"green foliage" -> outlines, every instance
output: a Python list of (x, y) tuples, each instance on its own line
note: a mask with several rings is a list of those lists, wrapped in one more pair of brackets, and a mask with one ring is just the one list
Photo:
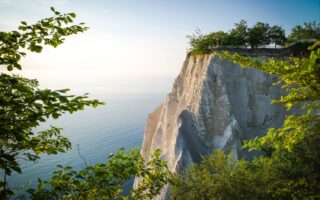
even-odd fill
[(260, 46), (268, 45), (270, 43), (270, 39), (268, 36), (268, 34), (270, 27), (268, 23), (258, 22), (251, 28), (249, 28), (248, 33), (248, 43), (251, 47), (252, 48), (257, 48)]
[[(39, 154), (56, 154), (72, 148), (69, 140), (61, 135), (61, 128), (54, 127), (40, 132), (35, 132), (35, 127), (49, 118), (57, 119), (66, 112), (71, 113), (83, 109), (87, 106), (95, 107), (104, 103), (97, 100), (89, 100), (87, 94), (77, 96), (68, 94), (69, 89), (54, 90), (46, 89), (38, 89), (38, 80), (32, 80), (16, 75), (1, 73), (0, 78), (0, 169), (4, 171), (4, 176), (0, 183), (0, 199), (8, 199), (13, 193), (7, 186), (6, 177), (11, 175), (12, 171), (20, 173), (22, 172), (18, 159), (33, 161), (39, 160)], [(28, 190), (30, 199), (126, 199), (150, 199), (159, 193), (163, 187), (170, 179), (171, 175), (167, 168), (166, 163), (160, 160), (160, 150), (156, 151), (148, 162), (144, 161), (139, 151), (135, 149), (126, 154), (122, 149), (115, 155), (110, 155), (108, 162), (89, 166), (77, 172), (70, 167), (60, 167), (53, 174), (52, 178), (46, 181), (39, 180), (37, 188)], [(21, 69), (19, 62), (21, 57), (25, 55), (24, 49), (34, 52), (40, 53), (44, 45), (49, 45), (56, 47), (64, 42), (65, 37), (74, 34), (88, 30), (82, 23), (78, 25), (70, 24), (76, 16), (74, 13), (62, 14), (51, 8), (56, 16), (41, 20), (33, 25), (28, 25), (25, 21), (21, 22), (20, 31), (0, 32), (0, 65), (5, 67), (10, 71), (14, 68)], [(122, 184), (134, 177), (141, 177), (141, 182), (137, 188), (131, 191), (129, 196), (122, 196)]]
[(248, 29), (247, 22), (244, 20), (242, 20), (238, 23), (233, 24), (236, 26), (230, 31), (230, 40), (231, 46), (239, 47), (240, 46), (246, 46), (248, 34)]
[[(57, 166), (60, 168), (57, 171), (53, 172), (53, 177), (49, 180), (45, 181), (39, 180), (39, 186), (35, 189), (29, 189), (30, 199), (40, 200), (45, 199), (50, 199), (54, 200), (59, 199), (81, 199), (86, 200), (99, 199), (150, 199), (156, 195), (159, 194), (162, 188), (169, 180), (171, 176), (170, 172), (167, 169), (166, 163), (159, 159), (160, 153), (159, 149), (154, 153), (150, 161), (146, 163), (138, 150), (134, 149), (127, 153), (125, 153), (122, 148), (116, 155), (110, 155), (106, 163), (102, 163), (87, 167), (79, 172), (75, 171), (70, 167)], [(142, 181), (137, 189), (133, 189), (128, 196), (123, 196), (122, 186), (125, 182), (132, 178), (133, 176), (142, 178)]]
[(197, 29), (195, 34), (192, 35), (188, 35), (187, 38), (189, 39), (189, 43), (191, 47), (190, 50), (193, 54), (209, 53), (214, 47), (229, 45), (230, 45), (230, 39), (229, 34), (222, 31), (214, 32), (211, 33), (207, 35), (203, 35), (199, 29)]
[(312, 22), (304, 23), (304, 26), (298, 25), (293, 28), (290, 35), (288, 37), (288, 41), (290, 42), (294, 42), (299, 40), (312, 39), (320, 39), (320, 23), (318, 23), (315, 21)]
[(189, 38), (190, 49), (193, 53), (197, 54), (198, 53), (204, 53), (209, 51), (209, 47), (211, 44), (209, 43), (210, 41), (208, 37), (208, 36), (202, 34), (201, 30), (198, 28), (196, 28), (195, 33), (191, 35), (187, 35), (188, 40)]
[[(91, 106), (95, 107), (104, 103), (97, 100), (88, 100), (87, 94), (81, 96), (67, 95), (68, 89), (57, 90), (43, 89), (38, 89), (38, 80), (32, 80), (16, 75), (11, 75), (4, 73), (0, 73), (0, 169), (4, 175), (3, 180), (0, 180), (0, 196), (5, 199), (13, 193), (6, 188), (6, 176), (10, 176), (13, 170), (19, 173), (23, 172), (17, 160), (20, 159), (34, 161), (38, 160), (40, 154), (56, 154), (59, 152), (64, 152), (72, 147), (69, 140), (60, 134), (61, 129), (56, 127), (51, 127), (50, 129), (39, 132), (35, 132), (34, 128), (38, 126), (40, 122), (44, 122), (47, 118), (51, 117), (55, 119), (67, 112), (72, 113), (79, 110), (83, 110), (87, 106)], [(62, 14), (52, 8), (50, 9), (55, 13), (55, 17), (48, 18), (41, 20), (35, 24), (29, 25), (23, 21), (19, 27), (20, 31), (0, 32), (0, 66), (4, 66), (10, 71), (14, 68), (21, 69), (19, 62), (22, 56), (26, 55), (24, 48), (34, 52), (40, 53), (44, 45), (50, 45), (55, 47), (63, 43), (66, 36), (73, 35), (88, 29), (83, 24), (77, 25), (71, 24), (76, 15), (74, 13)]]
[(319, 113), (320, 103), (320, 43), (319, 41), (310, 49), (313, 49), (308, 58), (290, 58), (289, 61), (283, 61), (272, 59), (262, 62), (247, 57), (243, 57), (236, 54), (232, 55), (227, 53), (221, 54), (222, 58), (230, 59), (244, 66), (253, 66), (258, 69), (268, 73), (273, 74), (281, 78), (280, 84), (287, 94), (274, 101), (276, 103), (284, 103), (288, 109), (294, 108), (302, 114), (290, 115), (287, 116), (282, 127), (275, 129), (270, 129), (265, 137), (257, 138), (248, 142), (243, 146), (253, 150), (257, 150), (265, 152), (265, 156), (273, 163), (273, 167), (276, 171), (278, 176), (284, 187), (277, 188), (274, 193), (280, 196), (291, 196), (296, 198), (305, 197), (319, 197), (320, 173), (320, 159), (319, 155), (320, 149), (320, 117)]
[(27, 49), (32, 52), (40, 53), (42, 51), (43, 45), (48, 45), (56, 47), (63, 43), (66, 37), (77, 33), (86, 31), (89, 27), (85, 27), (83, 23), (76, 25), (72, 24), (76, 15), (75, 13), (62, 14), (51, 7), (51, 11), (56, 15), (53, 17), (43, 19), (34, 24), (28, 25), (26, 21), (22, 21), (18, 31), (4, 32), (0, 32), (0, 66), (5, 66), (10, 72), (14, 68), (21, 69), (21, 65), (19, 63), (21, 57), (27, 55), (23, 49)]
[(80, 96), (66, 95), (68, 89), (59, 90), (39, 89), (37, 80), (31, 80), (15, 75), (9, 75), (4, 73), (0, 75), (0, 101), (1, 105), (0, 110), (0, 128), (1, 134), (0, 161), (0, 168), (5, 170), (9, 176), (12, 170), (22, 172), (16, 159), (17, 156), (34, 161), (38, 159), (38, 155), (44, 153), (51, 154), (55, 154), (59, 152), (63, 152), (71, 147), (70, 141), (60, 135), (61, 128), (51, 127), (51, 129), (36, 133), (33, 129), (38, 126), (40, 122), (44, 122), (47, 118), (51, 117), (56, 119), (66, 112), (72, 113), (78, 110), (83, 110), (85, 106), (96, 106), (102, 103), (96, 100), (87, 100), (87, 95)]
[(193, 165), (189, 170), (176, 177), (171, 191), (172, 199), (265, 199), (320, 199), (320, 193), (320, 117), (319, 113), (320, 105), (320, 40), (309, 49), (313, 50), (308, 58), (291, 58), (286, 61), (271, 59), (263, 62), (256, 59), (226, 52), (222, 53), (217, 53), (221, 58), (231, 60), (236, 63), (241, 64), (242, 67), (253, 67), (265, 72), (278, 76), (281, 80), (276, 84), (281, 84), (281, 86), (286, 92), (286, 94), (273, 102), (286, 104), (287, 109), (295, 109), (295, 114), (286, 116), (284, 124), (281, 128), (273, 128), (269, 130), (266, 136), (253, 139), (245, 142), (243, 148), (247, 148), (251, 151), (260, 151), (261, 155), (255, 158), (251, 161), (239, 160), (240, 161), (232, 160), (232, 155), (226, 155), (220, 151), (215, 151), (214, 155), (205, 156), (201, 164)]
[[(215, 152), (211, 155), (204, 157), (201, 163), (197, 165), (192, 165), (189, 170), (175, 177), (174, 184), (171, 188), (171, 199), (180, 200), (186, 200), (184, 199), (192, 200), (221, 199), (225, 200), (246, 199), (269, 199), (273, 197), (268, 190), (271, 186), (270, 183), (274, 178), (272, 170), (271, 163), (264, 162), (263, 168), (259, 168), (257, 164), (242, 160), (236, 162), (232, 160), (232, 154), (227, 155), (222, 151), (215, 150)], [(262, 162), (260, 159), (255, 162)]]
[(271, 27), (270, 28), (268, 34), (269, 39), (270, 37), (270, 42), (275, 44), (275, 49), (276, 47), (276, 45), (284, 45), (286, 41), (285, 31), (282, 27), (275, 25)]
[(214, 32), (208, 35), (208, 40), (212, 42), (210, 47), (213, 48), (211, 47), (225, 46), (230, 45), (229, 34), (222, 31), (217, 31), (219, 32)]
[(246, 20), (242, 20), (237, 23), (235, 23), (233, 28), (228, 32), (219, 31), (217, 32), (212, 32), (208, 34), (202, 34), (198, 28), (196, 31), (196, 33), (188, 36), (190, 47), (190, 52), (194, 54), (209, 53), (215, 50), (216, 47), (241, 47), (241, 48), (249, 46), (253, 49), (256, 48), (263, 47), (270, 44), (274, 44), (275, 48), (279, 45), (289, 45), (294, 42), (298, 42), (302, 40), (320, 39), (320, 23), (313, 22), (305, 23), (303, 27), (299, 25), (293, 28), (291, 33), (287, 40), (284, 29), (280, 26), (276, 25), (270, 27), (268, 23), (258, 22), (252, 27), (248, 28)]

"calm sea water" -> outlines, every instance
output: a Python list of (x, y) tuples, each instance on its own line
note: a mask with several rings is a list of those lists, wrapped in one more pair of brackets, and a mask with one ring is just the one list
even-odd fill
[(100, 106), (95, 109), (91, 108), (72, 114), (66, 114), (57, 120), (51, 119), (36, 129), (42, 130), (51, 125), (57, 126), (63, 128), (63, 135), (67, 136), (72, 143), (72, 150), (56, 155), (43, 155), (37, 163), (21, 161), (21, 165), (23, 170), (23, 174), (15, 174), (9, 178), (9, 186), (16, 189), (21, 192), (20, 186), (31, 187), (35, 185), (37, 178), (46, 179), (50, 178), (53, 170), (57, 169), (55, 165), (72, 166), (78, 170), (84, 168), (85, 164), (78, 154), (77, 145), (79, 145), (81, 154), (86, 160), (89, 166), (101, 162), (105, 162), (109, 154), (116, 151), (120, 148), (131, 149), (140, 146), (142, 142), (145, 125), (148, 113), (152, 112), (163, 100), (172, 83), (172, 78), (166, 78), (155, 83), (135, 84), (110, 87), (89, 88), (79, 89), (79, 91), (89, 91), (92, 97), (106, 102), (107, 106)]

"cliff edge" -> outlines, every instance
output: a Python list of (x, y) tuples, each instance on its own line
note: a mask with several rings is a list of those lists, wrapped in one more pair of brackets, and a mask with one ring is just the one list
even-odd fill
[[(232, 152), (235, 159), (245, 156), (250, 159), (253, 155), (245, 150), (241, 148), (244, 140), (264, 135), (270, 127), (280, 127), (284, 120), (285, 110), (282, 105), (272, 104), (271, 101), (280, 97), (282, 93), (281, 88), (272, 84), (278, 80), (276, 76), (273, 76), (262, 72), (253, 68), (242, 68), (238, 65), (226, 60), (220, 59), (220, 57), (212, 53), (203, 55), (188, 55), (183, 65), (181, 72), (174, 82), (172, 91), (166, 97), (163, 103), (154, 110), (148, 117), (141, 151), (143, 156), (147, 161), (150, 153), (157, 149), (161, 149), (162, 153), (162, 159), (167, 161), (169, 169), (174, 172), (186, 169), (193, 162), (199, 162), (202, 156), (213, 152), (213, 149), (221, 149), (227, 152)], [(155, 199), (163, 199), (166, 193), (167, 189), (165, 188), (162, 194)], [(265, 59), (266, 57), (261, 56), (257, 59)], [(139, 183), (139, 180), (135, 180), (135, 185)]]

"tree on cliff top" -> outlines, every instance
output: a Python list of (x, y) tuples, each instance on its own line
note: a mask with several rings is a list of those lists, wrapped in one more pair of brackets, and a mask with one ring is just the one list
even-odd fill
[(270, 42), (275, 44), (275, 49), (277, 46), (278, 45), (284, 45), (286, 41), (285, 31), (282, 27), (275, 25), (271, 27), (270, 28), (268, 34), (269, 39), (270, 37)]
[(252, 48), (258, 48), (259, 46), (268, 45), (270, 42), (270, 38), (269, 40), (268, 34), (270, 27), (268, 23), (258, 22), (251, 28), (249, 28), (248, 33), (248, 43), (251, 47)]
[(235, 27), (231, 30), (229, 34), (230, 34), (230, 42), (232, 46), (238, 46), (236, 47), (242, 46), (246, 46), (248, 34), (248, 30), (247, 21), (243, 20), (242, 20), (239, 22), (234, 24)]
[(203, 34), (199, 28), (196, 28), (195, 33), (191, 35), (187, 35), (187, 39), (189, 40), (190, 48), (191, 51), (195, 53), (197, 52), (202, 53), (200, 52), (205, 52), (209, 50), (211, 43), (208, 43), (211, 41), (209, 41), (207, 36)]
[(320, 23), (315, 21), (311, 22), (305, 23), (304, 24), (303, 26), (299, 25), (295, 26), (292, 30), (290, 35), (288, 37), (288, 42), (294, 42), (299, 40), (312, 39), (320, 39)]

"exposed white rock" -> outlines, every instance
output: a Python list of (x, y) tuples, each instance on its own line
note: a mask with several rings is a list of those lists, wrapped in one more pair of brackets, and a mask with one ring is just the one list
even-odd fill
[[(280, 88), (272, 85), (278, 79), (271, 75), (264, 73), (252, 68), (243, 68), (229, 61), (223, 60), (213, 54), (208, 55), (188, 56), (186, 59), (179, 75), (176, 79), (173, 86), (172, 92), (168, 94), (163, 103), (148, 116), (142, 148), (142, 153), (147, 161), (149, 154), (157, 149), (161, 149), (162, 153), (162, 159), (166, 160), (171, 171), (179, 171), (188, 167), (191, 162), (200, 162), (201, 156), (212, 152), (214, 148), (225, 150), (227, 152), (233, 152), (234, 158), (246, 156), (250, 158), (252, 155), (241, 149), (243, 140), (252, 138), (258, 136), (264, 135), (269, 127), (278, 127), (282, 125), (284, 117), (284, 108), (280, 105), (271, 104), (271, 101), (280, 97), (282, 93)], [(163, 193), (155, 199), (164, 199), (167, 188), (165, 188)], [(139, 183), (139, 180), (135, 180), (135, 185)]]

